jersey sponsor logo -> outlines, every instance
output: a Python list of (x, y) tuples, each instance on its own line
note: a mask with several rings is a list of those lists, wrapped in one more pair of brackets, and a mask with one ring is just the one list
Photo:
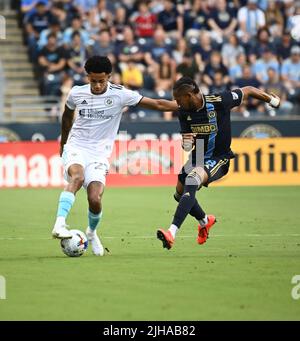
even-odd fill
[(108, 107), (113, 105), (114, 103), (113, 98), (109, 97), (105, 100), (105, 105), (108, 106)]
[(83, 118), (92, 119), (111, 119), (115, 116), (114, 115), (105, 113), (105, 111), (104, 110), (90, 109), (83, 109), (79, 110), (79, 116)]
[(201, 124), (193, 125), (192, 124), (191, 129), (193, 133), (202, 134), (210, 134), (214, 132), (217, 132), (217, 124), (216, 124), (210, 123), (212, 124)]

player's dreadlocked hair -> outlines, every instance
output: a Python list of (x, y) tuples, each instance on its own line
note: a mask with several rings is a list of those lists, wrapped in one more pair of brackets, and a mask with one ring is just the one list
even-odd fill
[(86, 71), (88, 74), (92, 72), (95, 73), (103, 73), (110, 74), (112, 71), (112, 65), (108, 57), (104, 56), (100, 56), (94, 55), (96, 56), (93, 56), (87, 60), (84, 67)]
[(189, 77), (185, 76), (183, 77), (182, 77), (176, 81), (173, 87), (173, 91), (186, 92), (192, 92), (196, 94), (200, 92), (200, 90), (198, 86), (194, 80)]

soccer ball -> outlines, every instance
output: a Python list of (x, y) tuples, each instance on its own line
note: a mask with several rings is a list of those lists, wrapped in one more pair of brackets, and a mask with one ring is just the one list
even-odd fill
[(74, 230), (70, 230), (71, 234), (72, 234), (72, 238), (68, 239), (62, 239), (61, 242), (61, 246), (62, 250), (67, 256), (72, 257), (78, 257), (83, 255), (87, 249), (88, 245), (88, 241), (86, 236), (82, 231), (73, 229)]

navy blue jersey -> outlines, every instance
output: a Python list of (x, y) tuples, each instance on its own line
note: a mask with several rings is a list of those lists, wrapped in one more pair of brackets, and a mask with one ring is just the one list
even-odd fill
[[(220, 157), (233, 158), (234, 155), (230, 148), (231, 142), (231, 134), (230, 111), (232, 108), (241, 104), (243, 97), (243, 93), (239, 88), (232, 91), (226, 91), (218, 95), (204, 95), (204, 104), (202, 108), (197, 111), (191, 112), (180, 110), (178, 115), (181, 127), (181, 133), (192, 133), (197, 134), (195, 139), (204, 139), (204, 159), (208, 159), (212, 157)], [(197, 153), (196, 147), (192, 153)]]

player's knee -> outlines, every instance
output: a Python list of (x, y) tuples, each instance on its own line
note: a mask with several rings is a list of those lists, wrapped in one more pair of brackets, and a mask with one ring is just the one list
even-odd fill
[(95, 193), (92, 193), (94, 194), (90, 194), (88, 197), (89, 206), (92, 207), (96, 207), (100, 205), (101, 201), (101, 197), (99, 194)]
[(182, 194), (181, 194), (176, 191), (173, 196), (175, 200), (175, 201), (179, 202), (182, 196)]
[(193, 171), (190, 173), (189, 173), (185, 181), (185, 187), (189, 186), (190, 187), (195, 187), (197, 191), (201, 186), (202, 184), (202, 180), (201, 177), (197, 172)]
[(72, 181), (74, 184), (80, 188), (83, 185), (84, 181), (84, 176), (82, 174), (78, 173), (79, 174), (74, 174), (72, 177)]

